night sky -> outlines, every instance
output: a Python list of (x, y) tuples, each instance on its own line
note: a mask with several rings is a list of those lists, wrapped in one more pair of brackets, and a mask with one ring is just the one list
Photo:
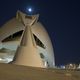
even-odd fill
[(27, 10), (27, 7), (31, 7), (33, 8), (33, 12), (30, 14), (35, 14), (39, 13), (40, 15), (39, 21), (42, 23), (48, 32), (50, 36), (51, 40), (53, 44), (55, 57), (56, 65), (71, 63), (80, 63), (80, 4), (79, 0), (62, 0), (64, 1), (60, 0), (0, 0), (0, 26), (1, 26), (7, 21), (16, 15), (16, 11), (19, 10), (20, 10), (29, 14)]

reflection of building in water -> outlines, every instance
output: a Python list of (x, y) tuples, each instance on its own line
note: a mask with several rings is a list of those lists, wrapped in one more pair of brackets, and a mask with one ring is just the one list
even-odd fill
[[(4, 55), (0, 56), (1, 57), (7, 54), (8, 56), (12, 56), (10, 57), (6, 57), (3, 59), (1, 59), (1, 61), (4, 60), (6, 60), (6, 58), (9, 58), (8, 62), (12, 61), (15, 54), (15, 52), (16, 52), (17, 56), (15, 61), (14, 62), (15, 64), (19, 64), (19, 65), (23, 63), (24, 62), (23, 66), (24, 64), (25, 66), (25, 64), (29, 66), (31, 65), (32, 66), (36, 66), (36, 63), (35, 65), (34, 64), (34, 62), (37, 62), (37, 64), (38, 67), (42, 67), (39, 65), (38, 64), (40, 64), (46, 67), (46, 66), (49, 67), (53, 67), (55, 65), (54, 56), (53, 48), (49, 37), (47, 32), (44, 28), (42, 24), (39, 22), (38, 21), (38, 15), (35, 15), (29, 16), (19, 11), (18, 10), (16, 17), (15, 17), (9, 21), (0, 28), (0, 47), (1, 51), (3, 48), (3, 50), (0, 55), (2, 54)], [(23, 55), (21, 51), (20, 50), (22, 50), (24, 52), (26, 52), (25, 58), (22, 58), (21, 55)], [(25, 32), (25, 28), (27, 28), (26, 30)], [(29, 63), (31, 62), (29, 61), (33, 62), (33, 63)], [(26, 37), (23, 36), (26, 35)], [(27, 49), (24, 48), (26, 47)], [(6, 63), (7, 63), (7, 62), (3, 62)], [(18, 48), (18, 50), (16, 49)], [(4, 51), (5, 49), (5, 53)], [(7, 51), (8, 49), (8, 53)], [(29, 62), (27, 62), (28, 60)], [(33, 45), (35, 46), (32, 46)], [(16, 51), (17, 50), (17, 53)], [(31, 59), (28, 59), (29, 58)]]

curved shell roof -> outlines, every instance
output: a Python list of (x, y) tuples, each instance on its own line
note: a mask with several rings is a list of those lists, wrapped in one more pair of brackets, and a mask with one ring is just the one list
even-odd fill
[[(51, 65), (55, 65), (54, 56), (53, 48), (51, 42), (51, 41), (47, 32), (43, 26), (40, 22), (36, 22), (36, 23), (32, 25), (31, 30), (32, 28), (32, 33), (36, 35), (40, 40), (41, 42), (42, 40), (42, 42), (46, 47), (46, 48), (44, 51), (43, 49), (41, 50), (45, 53), (44, 54), (48, 60), (50, 64)], [(19, 31), (24, 30), (24, 28), (25, 28), (23, 24), (15, 18), (14, 18), (10, 20), (6, 23), (0, 28), (0, 42), (9, 36)], [(39, 48), (40, 50), (42, 49), (40, 48)]]

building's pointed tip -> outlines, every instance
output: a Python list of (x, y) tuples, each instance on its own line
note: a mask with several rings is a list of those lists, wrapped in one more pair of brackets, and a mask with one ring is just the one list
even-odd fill
[(16, 14), (25, 14), (26, 16), (35, 17), (39, 18), (39, 14), (32, 15), (28, 15), (28, 14), (19, 10), (17, 10)]
[(19, 10), (17, 10), (17, 12), (22, 12)]
[(18, 10), (16, 14), (16, 19), (21, 22), (26, 26), (28, 25), (29, 26), (33, 25), (34, 23), (38, 21), (39, 15), (40, 14), (30, 15), (29, 15), (19, 10)]
[(39, 14), (33, 15), (34, 19), (35, 17), (37, 22), (39, 18)]
[(17, 14), (23, 13), (23, 12), (19, 10), (17, 10), (16, 14), (19, 15)]

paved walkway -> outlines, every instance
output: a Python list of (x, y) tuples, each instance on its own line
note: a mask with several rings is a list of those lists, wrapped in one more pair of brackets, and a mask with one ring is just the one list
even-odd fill
[(65, 70), (51, 69), (46, 69), (36, 68), (30, 67), (20, 66), (9, 64), (0, 64), (0, 80), (80, 80), (80, 71), (73, 71)]

